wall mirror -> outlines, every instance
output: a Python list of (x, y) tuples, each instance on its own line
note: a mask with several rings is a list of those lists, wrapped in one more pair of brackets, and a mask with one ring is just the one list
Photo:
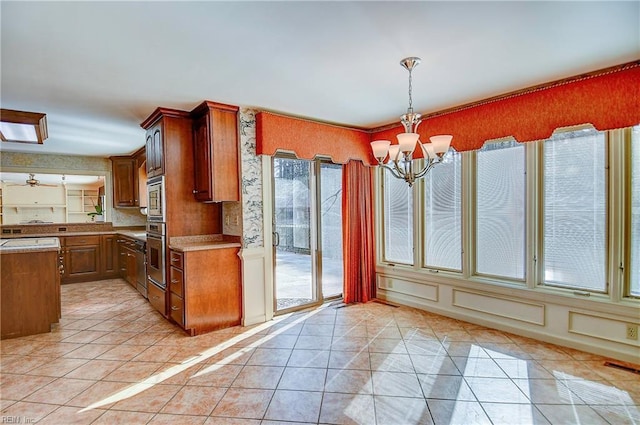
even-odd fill
[(99, 174), (75, 174), (40, 172), (35, 170), (24, 172), (4, 171), (0, 172), (0, 224), (5, 225), (58, 223), (87, 223), (107, 221), (109, 210), (110, 192), (107, 188), (110, 178), (103, 172)]

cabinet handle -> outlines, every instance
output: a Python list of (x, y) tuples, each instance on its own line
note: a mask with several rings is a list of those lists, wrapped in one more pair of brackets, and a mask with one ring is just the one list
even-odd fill
[(172, 278), (171, 283), (179, 283), (179, 280), (173, 279)]
[(177, 262), (180, 260), (176, 258), (172, 258), (171, 260), (172, 264), (173, 262)]
[(179, 310), (179, 307), (173, 306), (171, 308), (172, 311), (176, 311)]
[(194, 194), (202, 193), (206, 193), (206, 190), (195, 190), (195, 189), (191, 192)]
[(160, 297), (158, 296), (153, 296), (154, 299), (160, 299)]

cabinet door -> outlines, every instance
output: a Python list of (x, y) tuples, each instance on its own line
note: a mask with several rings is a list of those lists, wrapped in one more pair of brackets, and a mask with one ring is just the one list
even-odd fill
[(102, 268), (101, 273), (103, 277), (108, 278), (117, 276), (119, 272), (117, 235), (103, 235), (101, 238)]
[(193, 127), (194, 145), (194, 188), (193, 192), (195, 197), (198, 201), (213, 201), (212, 186), (211, 154), (209, 133), (208, 116), (206, 115), (194, 121)]
[(164, 175), (163, 141), (162, 126), (161, 122), (153, 126), (153, 154), (154, 158), (153, 162), (154, 166), (153, 176)]
[(88, 244), (77, 246), (68, 246), (66, 249), (65, 258), (66, 262), (65, 267), (65, 278), (62, 282), (85, 281), (92, 280), (100, 278), (100, 244)]
[(113, 159), (114, 202), (115, 207), (131, 207), (138, 206), (138, 193), (136, 160), (132, 158), (122, 158), (120, 159)]
[(146, 155), (146, 171), (148, 176), (152, 176), (154, 169), (155, 165), (154, 160), (155, 162), (155, 157), (153, 141), (153, 127), (146, 132), (146, 141), (145, 145)]
[(224, 105), (212, 104), (193, 123), (194, 146), (194, 193), (196, 200), (204, 202), (239, 201), (239, 196), (237, 108)]

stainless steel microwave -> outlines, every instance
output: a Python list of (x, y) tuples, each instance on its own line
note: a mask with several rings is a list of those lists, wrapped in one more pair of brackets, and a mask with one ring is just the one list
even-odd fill
[(147, 220), (150, 221), (164, 222), (165, 220), (166, 209), (165, 202), (165, 183), (164, 176), (151, 177), (147, 182), (148, 207), (147, 210)]

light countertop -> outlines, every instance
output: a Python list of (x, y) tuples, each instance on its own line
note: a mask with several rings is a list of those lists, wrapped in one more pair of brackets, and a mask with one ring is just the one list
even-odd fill
[(54, 251), (56, 252), (60, 250), (60, 240), (56, 237), (39, 237), (37, 238), (24, 238), (0, 239), (0, 253), (22, 253), (39, 252)]
[(229, 248), (238, 248), (242, 246), (239, 241), (239, 237), (230, 236), (219, 234), (212, 235), (204, 235), (190, 236), (174, 237), (170, 238), (169, 248), (176, 251), (183, 252), (205, 250)]

